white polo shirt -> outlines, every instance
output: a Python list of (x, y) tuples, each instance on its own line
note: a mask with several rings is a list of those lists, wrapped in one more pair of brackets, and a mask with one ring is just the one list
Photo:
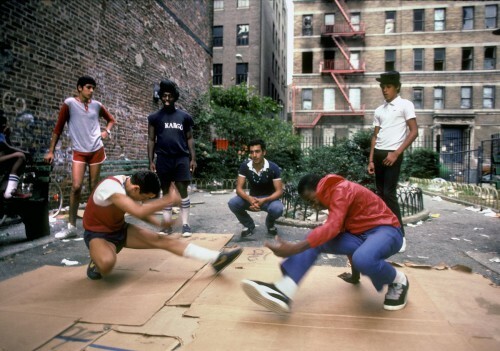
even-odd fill
[(397, 150), (407, 137), (407, 126), (406, 122), (411, 119), (416, 117), (413, 103), (410, 101), (397, 96), (394, 100), (388, 103), (386, 102), (375, 110), (373, 125), (380, 127), (380, 128), (376, 141), (375, 148), (381, 150)]

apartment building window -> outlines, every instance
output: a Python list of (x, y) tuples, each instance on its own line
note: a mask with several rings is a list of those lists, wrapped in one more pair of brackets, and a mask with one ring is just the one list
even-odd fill
[(437, 48), (435, 49), (434, 50), (434, 70), (437, 71), (444, 71), (445, 69), (445, 48)]
[(385, 34), (392, 33), (394, 33), (396, 30), (396, 22), (395, 24), (396, 18), (396, 11), (386, 11), (385, 14)]
[(302, 55), (302, 73), (313, 73), (313, 52), (303, 52)]
[(414, 70), (416, 71), (420, 71), (424, 70), (424, 49), (418, 48), (420, 49), (415, 49), (413, 50), (414, 56)]
[(325, 88), (324, 90), (323, 109), (323, 110), (328, 111), (334, 111), (335, 109), (335, 90), (332, 88)]
[(423, 97), (423, 88), (419, 87), (415, 87), (417, 88), (413, 88), (413, 103), (415, 108), (418, 109), (423, 109), (424, 104)]
[(461, 97), (460, 108), (464, 109), (468, 109), (472, 108), (472, 87), (461, 87)]
[(485, 8), (485, 28), (489, 29), (493, 29), (497, 27), (497, 12), (498, 10), (497, 5), (486, 5)]
[(485, 47), (484, 52), (484, 69), (488, 70), (495, 69), (496, 67), (496, 47)]
[(446, 25), (445, 20), (446, 22), (446, 10), (443, 8), (439, 9), (435, 9), (434, 12), (434, 30), (437, 31), (441, 31), (445, 30)]
[(213, 29), (213, 47), (222, 47), (223, 45), (223, 26), (214, 26)]
[(360, 109), (361, 107), (361, 89), (359, 88), (349, 88), (349, 100), (351, 104), (354, 109)]
[(214, 0), (214, 10), (223, 10), (224, 8), (224, 0)]
[(223, 79), (223, 65), (221, 64), (214, 64), (213, 67), (213, 83), (211, 83), (215, 86), (222, 85)]
[(247, 24), (240, 24), (238, 25), (237, 26), (237, 40), (236, 45), (239, 46), (244, 46), (249, 45), (249, 25)]
[(425, 10), (423, 9), (415, 9), (413, 12), (413, 31), (424, 31), (425, 29)]
[(483, 87), (483, 108), (486, 109), (491, 109), (495, 108), (495, 87), (493, 86), (487, 86)]
[(445, 88), (443, 87), (437, 87), (435, 88), (434, 89), (434, 109), (438, 110), (443, 109), (444, 109), (445, 105)]
[(302, 22), (302, 35), (305, 36), (312, 36), (313, 34), (313, 25), (312, 27), (313, 19), (313, 15), (303, 15)]
[(385, 50), (385, 71), (391, 71), (395, 70), (396, 52), (396, 50)]
[(327, 13), (329, 14), (325, 14), (324, 20), (325, 24), (325, 26), (333, 26), (335, 23), (335, 14), (333, 13)]
[(249, 0), (237, 0), (237, 6), (238, 8), (249, 7)]
[(312, 89), (302, 89), (302, 109), (305, 110), (311, 110), (312, 108)]
[(351, 13), (351, 19), (350, 17), (351, 23), (355, 31), (359, 31), (360, 29), (360, 22), (361, 24), (360, 17), (361, 17), (360, 13), (357, 12), (353, 13), (355, 12)]
[(469, 48), (462, 48), (462, 67), (461, 65), (462, 70), (472, 70), (473, 68), (473, 48), (471, 47), (467, 47)]
[(242, 84), (247, 84), (248, 80), (248, 63), (237, 63), (236, 66), (236, 83), (237, 85)]
[(472, 7), (463, 7), (463, 14), (462, 29), (465, 30), (470, 30), (474, 29), (474, 7), (470, 6)]

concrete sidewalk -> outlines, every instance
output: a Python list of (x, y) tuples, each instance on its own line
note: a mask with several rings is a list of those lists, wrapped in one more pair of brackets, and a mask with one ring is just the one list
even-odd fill
[[(466, 210), (467, 206), (444, 201), (433, 201), (431, 197), (424, 196), (425, 207), (433, 215), (439, 215), (439, 218), (430, 218), (418, 225), (405, 227), (408, 243), (406, 252), (391, 257), (392, 261), (402, 262), (409, 261), (420, 264), (433, 265), (444, 263), (449, 266), (460, 264), (469, 267), (474, 271), (491, 279), (495, 284), (500, 285), (500, 263), (489, 261), (500, 256), (500, 240), (499, 219), (487, 217), (479, 213)], [(60, 242), (52, 236), (65, 225), (63, 219), (51, 224), (52, 235), (32, 242), (27, 241), (24, 236), (24, 226), (19, 224), (0, 229), (0, 281), (45, 265), (60, 265), (63, 258), (79, 261), (83, 265), (88, 262), (88, 251), (82, 241), (72, 241)], [(223, 194), (211, 194), (207, 192), (196, 192), (191, 195), (193, 206), (191, 212), (191, 224), (194, 232), (217, 233), (235, 233), (230, 245), (261, 247), (268, 238), (264, 223), (266, 213), (251, 213), (257, 225), (256, 233), (250, 239), (241, 239), (239, 233), (241, 228), (227, 206), (227, 202), (234, 195), (231, 191)], [(299, 240), (304, 238), (310, 229), (284, 226), (278, 226), (280, 236), (287, 240)], [(344, 256), (324, 255), (317, 264), (341, 267), (345, 267), (347, 262)], [(128, 217), (130, 222), (137, 223), (138, 220)], [(77, 226), (81, 227), (80, 219)]]

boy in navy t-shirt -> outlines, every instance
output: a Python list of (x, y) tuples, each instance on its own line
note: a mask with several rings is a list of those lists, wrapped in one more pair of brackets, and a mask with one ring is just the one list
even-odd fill
[[(240, 236), (245, 237), (253, 234), (255, 227), (254, 221), (247, 212), (248, 210), (256, 212), (265, 210), (268, 214), (266, 218), (266, 225), (269, 235), (277, 236), (277, 230), (274, 224), (277, 218), (281, 216), (283, 212), (283, 205), (280, 199), (283, 193), (283, 187), (281, 179), (281, 170), (276, 164), (265, 159), (266, 151), (266, 146), (264, 141), (260, 140), (255, 140), (250, 142), (248, 146), (250, 155), (250, 160), (242, 163), (239, 169), (239, 175), (236, 188), (237, 195), (229, 201), (228, 205), (230, 209), (235, 215), (244, 228)], [(248, 181), (249, 189), (249, 195), (244, 191), (245, 181)]]
[[(196, 160), (193, 135), (192, 131), (194, 124), (192, 117), (186, 112), (176, 108), (175, 103), (179, 97), (179, 91), (177, 86), (173, 81), (163, 80), (160, 84), (159, 96), (164, 106), (158, 111), (148, 116), (148, 154), (150, 165), (150, 170), (157, 173), (160, 179), (163, 195), (167, 194), (171, 183), (174, 182), (182, 198), (181, 207), (181, 215), (183, 224), (182, 231), (183, 238), (192, 236), (189, 220), (190, 200), (187, 189), (191, 180), (191, 175), (196, 167)], [(166, 207), (163, 212), (164, 222), (170, 224), (172, 215), (172, 207)], [(164, 229), (168, 234), (172, 234), (172, 228), (169, 226)], [(153, 160), (156, 153), (156, 162)]]

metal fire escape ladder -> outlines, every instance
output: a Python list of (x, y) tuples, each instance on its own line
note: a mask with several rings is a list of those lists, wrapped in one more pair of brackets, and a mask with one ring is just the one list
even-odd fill
[(338, 87), (341, 93), (348, 104), (350, 109), (352, 112), (356, 112), (350, 101), (349, 97), (346, 93), (345, 86), (345, 82), (341, 75), (331, 72), (331, 75)]
[(347, 23), (352, 31), (352, 32), (356, 32), (357, 31), (352, 24), (350, 18), (349, 14), (346, 11), (347, 6), (344, 0), (334, 0), (341, 13), (345, 19)]

